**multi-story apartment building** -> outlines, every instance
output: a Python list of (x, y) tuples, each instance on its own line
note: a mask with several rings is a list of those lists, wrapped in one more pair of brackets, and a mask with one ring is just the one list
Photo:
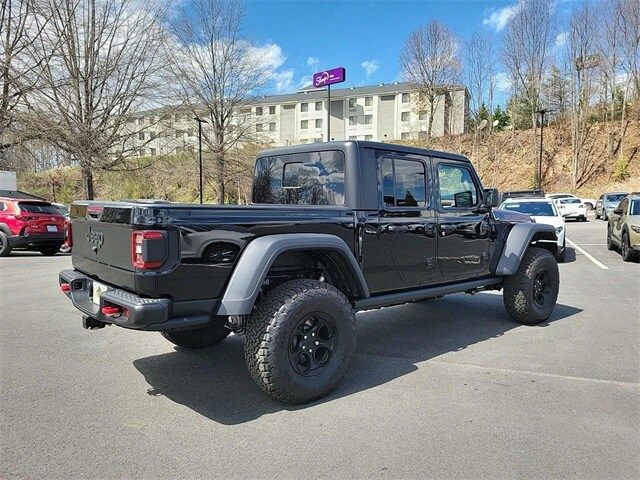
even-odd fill
[[(370, 86), (333, 89), (331, 95), (330, 140), (357, 140), (388, 141), (403, 139), (415, 139), (426, 136), (429, 110), (427, 101), (407, 82)], [(235, 120), (251, 133), (249, 137), (259, 142), (276, 146), (327, 141), (327, 93), (325, 89), (309, 89), (290, 94), (266, 96), (251, 99), (241, 108)], [(139, 131), (133, 139), (134, 146), (142, 156), (165, 154), (177, 151), (193, 151), (197, 145), (197, 123), (191, 115), (169, 114), (156, 111), (139, 115), (131, 125)], [(467, 123), (469, 96), (465, 86), (451, 86), (444, 89), (436, 102), (432, 128), (432, 136), (464, 133)]]

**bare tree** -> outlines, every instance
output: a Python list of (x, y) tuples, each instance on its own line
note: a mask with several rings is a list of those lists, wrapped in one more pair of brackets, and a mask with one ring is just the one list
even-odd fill
[(37, 3), (33, 0), (2, 0), (0, 12), (0, 148), (7, 147), (26, 139), (24, 130), (18, 131), (19, 118), (24, 106), (24, 97), (38, 87), (42, 68), (48, 62), (50, 51), (41, 51), (37, 58), (28, 56), (27, 53), (41, 33), (44, 23), (39, 26), (33, 25), (32, 21), (37, 13)]
[(264, 51), (250, 40), (242, 35), (241, 24), (244, 17), (244, 3), (234, 0), (195, 0), (181, 6), (176, 20), (171, 23), (171, 30), (177, 41), (171, 69), (179, 89), (179, 93), (183, 103), (195, 116), (208, 122), (203, 129), (203, 141), (208, 150), (213, 153), (215, 197), (217, 203), (224, 203), (226, 198), (226, 180), (234, 181), (246, 167), (239, 162), (235, 162), (230, 153), (254, 141), (256, 134), (256, 123), (252, 119), (251, 107), (246, 105), (250, 95), (254, 94), (271, 79), (272, 65), (263, 58)]
[(465, 66), (467, 81), (469, 87), (471, 102), (471, 110), (474, 117), (474, 123), (478, 124), (480, 120), (478, 116), (481, 106), (485, 103), (491, 115), (493, 112), (493, 96), (495, 69), (494, 60), (494, 48), (491, 34), (487, 31), (483, 29), (474, 31), (465, 42)]
[(515, 96), (523, 99), (530, 109), (532, 124), (536, 124), (536, 112), (540, 107), (541, 87), (547, 67), (556, 28), (553, 10), (553, 0), (523, 0), (518, 4), (516, 12), (507, 25), (504, 32), (501, 55), (502, 61), (511, 74)]
[(43, 72), (44, 88), (28, 98), (30, 127), (42, 132), (42, 138), (66, 153), (80, 164), (84, 193), (89, 200), (94, 197), (94, 170), (126, 168), (128, 159), (138, 151), (132, 140), (144, 126), (132, 126), (132, 116), (138, 110), (151, 107), (162, 84), (159, 74), (163, 66), (161, 48), (164, 42), (164, 31), (158, 26), (163, 10), (157, 5), (148, 5), (144, 10), (131, 0), (47, 0), (43, 13), (35, 18), (42, 29), (35, 51), (51, 51), (52, 55)]
[(435, 113), (438, 107), (438, 103), (447, 91), (447, 88), (459, 81), (461, 70), (461, 64), (458, 56), (459, 42), (456, 36), (447, 27), (436, 21), (432, 21), (428, 25), (420, 27), (413, 31), (405, 43), (400, 59), (403, 76), (419, 93), (426, 102), (428, 110), (427, 137), (431, 138)]
[(620, 30), (620, 40), (622, 63), (625, 72), (627, 76), (627, 80), (632, 86), (635, 98), (640, 100), (640, 0), (619, 0), (616, 4), (616, 8), (615, 13), (618, 19), (618, 26)]
[(587, 120), (589, 108), (593, 93), (595, 68), (600, 63), (597, 55), (599, 34), (594, 7), (589, 3), (585, 1), (580, 8), (573, 13), (570, 24), (569, 33), (569, 44), (570, 64), (572, 68), (572, 184), (574, 189), (578, 187), (594, 174), (599, 160), (583, 154), (589, 135), (590, 125)]

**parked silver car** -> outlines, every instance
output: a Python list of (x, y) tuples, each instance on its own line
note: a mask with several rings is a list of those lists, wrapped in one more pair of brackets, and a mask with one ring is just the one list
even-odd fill
[(596, 203), (595, 209), (595, 213), (596, 219), (600, 219), (607, 220), (609, 215), (613, 210), (617, 208), (622, 199), (626, 197), (630, 193), (626, 192), (612, 192), (610, 193), (606, 193), (600, 196)]

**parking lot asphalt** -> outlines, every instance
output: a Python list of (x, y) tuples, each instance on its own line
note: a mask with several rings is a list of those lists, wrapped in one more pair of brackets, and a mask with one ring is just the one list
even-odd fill
[(243, 362), (241, 337), (232, 336), (216, 347), (193, 352), (177, 349), (157, 333), (133, 332), (113, 327), (95, 331), (82, 330), (79, 314), (57, 288), (57, 272), (70, 266), (70, 256), (45, 257), (26, 253), (0, 259), (0, 477), (5, 478), (427, 478), (640, 478), (640, 264), (624, 263), (619, 254), (605, 249), (606, 223), (594, 219), (586, 223), (568, 223), (568, 238), (603, 265), (599, 266), (581, 252), (570, 248), (566, 263), (561, 265), (561, 288), (557, 306), (549, 322), (531, 328), (510, 322), (498, 293), (464, 294), (358, 314), (359, 342), (352, 369), (336, 390), (324, 400), (302, 407), (290, 407), (267, 398), (252, 381)]

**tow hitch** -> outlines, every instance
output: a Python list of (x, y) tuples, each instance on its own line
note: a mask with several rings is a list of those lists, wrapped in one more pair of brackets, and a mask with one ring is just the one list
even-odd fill
[(97, 329), (104, 328), (107, 324), (86, 315), (83, 315), (82, 320), (82, 325), (84, 329)]

